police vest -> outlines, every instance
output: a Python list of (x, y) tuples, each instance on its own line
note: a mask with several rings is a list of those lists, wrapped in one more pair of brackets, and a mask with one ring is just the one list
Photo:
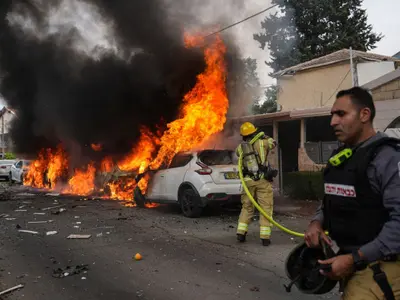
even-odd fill
[[(389, 214), (383, 205), (382, 195), (372, 189), (367, 174), (367, 169), (370, 162), (376, 155), (382, 145), (390, 145), (398, 148), (399, 140), (385, 137), (370, 144), (355, 150), (350, 158), (339, 166), (332, 166), (329, 162), (324, 172), (324, 185), (325, 193), (322, 207), (324, 215), (324, 228), (328, 231), (331, 238), (336, 241), (339, 247), (361, 246), (375, 239), (381, 230), (384, 224), (389, 219)], [(333, 155), (341, 151), (340, 147)]]

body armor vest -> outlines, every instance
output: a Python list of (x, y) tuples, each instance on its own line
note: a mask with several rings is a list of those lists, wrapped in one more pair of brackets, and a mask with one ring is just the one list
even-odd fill
[[(324, 172), (324, 185), (325, 193), (322, 207), (324, 215), (324, 227), (329, 233), (333, 240), (335, 240), (339, 247), (358, 247), (372, 241), (380, 232), (384, 224), (389, 219), (389, 214), (383, 205), (382, 195), (371, 188), (369, 179), (367, 175), (367, 169), (371, 161), (376, 155), (380, 147), (384, 145), (391, 145), (398, 148), (399, 140), (385, 137), (355, 150), (350, 158), (338, 166), (332, 166), (329, 162)], [(339, 148), (332, 156), (339, 152), (343, 148)]]

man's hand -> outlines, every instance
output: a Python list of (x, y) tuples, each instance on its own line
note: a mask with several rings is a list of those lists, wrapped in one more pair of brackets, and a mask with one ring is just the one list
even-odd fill
[(328, 273), (320, 269), (320, 273), (329, 278), (335, 280), (339, 280), (353, 273), (353, 265), (354, 263), (353, 258), (351, 254), (346, 254), (348, 255), (341, 255), (325, 260), (321, 261), (321, 260), (317, 261), (321, 264), (331, 264), (331, 272)]
[(309, 226), (307, 230), (304, 235), (305, 241), (308, 247), (313, 248), (317, 247), (320, 245), (319, 240), (319, 236), (330, 246), (332, 246), (332, 241), (327, 237), (322, 228), (321, 222), (317, 221), (312, 221)]

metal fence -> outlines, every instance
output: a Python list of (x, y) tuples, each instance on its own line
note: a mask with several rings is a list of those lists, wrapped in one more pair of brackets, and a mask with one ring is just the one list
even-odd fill
[(312, 161), (317, 164), (326, 164), (331, 155), (333, 151), (339, 147), (340, 143), (336, 141), (332, 141), (328, 142), (306, 142), (305, 145), (305, 149), (307, 153), (307, 154)]

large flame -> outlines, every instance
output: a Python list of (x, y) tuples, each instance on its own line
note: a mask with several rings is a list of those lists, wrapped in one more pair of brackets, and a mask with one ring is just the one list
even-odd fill
[[(144, 174), (138, 183), (133, 177), (124, 177), (108, 184), (112, 198), (123, 200), (133, 200), (134, 189), (138, 186), (142, 193), (146, 192), (149, 179), (149, 173), (145, 173), (148, 169), (157, 170), (163, 165), (169, 165), (175, 154), (181, 151), (188, 151), (198, 146), (215, 134), (223, 130), (229, 105), (225, 86), (226, 74), (226, 68), (224, 60), (226, 49), (222, 40), (217, 34), (213, 42), (205, 41), (200, 35), (184, 35), (186, 47), (203, 47), (206, 66), (204, 72), (198, 75), (194, 88), (185, 95), (177, 119), (167, 125), (167, 131), (154, 133), (147, 128), (140, 128), (141, 135), (139, 141), (133, 148), (131, 153), (115, 165), (112, 158), (108, 156), (103, 159), (99, 167), (101, 172), (111, 172), (116, 166), (123, 171), (133, 171), (137, 174)], [(38, 159), (34, 162), (25, 179), (24, 184), (40, 188), (46, 187), (54, 188), (57, 180), (67, 168), (65, 156), (60, 147), (52, 157), (52, 150), (47, 150), (47, 154), (42, 151), (39, 155)], [(75, 170), (74, 174), (68, 181), (68, 187), (62, 191), (82, 195), (88, 195), (93, 192), (96, 172), (95, 166), (92, 162), (85, 170)], [(95, 151), (102, 151), (102, 145), (94, 143), (90, 147)], [(51, 185), (47, 185), (43, 180), (43, 175), (47, 172)]]

